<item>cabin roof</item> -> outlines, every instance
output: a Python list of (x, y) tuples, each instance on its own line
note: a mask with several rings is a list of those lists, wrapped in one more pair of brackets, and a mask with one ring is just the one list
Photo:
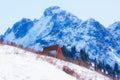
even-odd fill
[(54, 45), (52, 46), (44, 47), (43, 51), (44, 50), (45, 51), (52, 50), (56, 50), (61, 47), (58, 45)]

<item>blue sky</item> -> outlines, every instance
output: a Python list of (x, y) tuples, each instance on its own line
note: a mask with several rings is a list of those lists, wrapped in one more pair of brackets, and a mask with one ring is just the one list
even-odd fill
[(8, 27), (12, 27), (12, 25), (16, 22), (20, 20), (24, 17), (25, 18), (29, 18), (33, 20), (35, 18), (39, 19), (42, 15), (45, 9), (49, 7), (49, 6), (53, 6), (55, 5), (59, 6), (64, 10), (66, 10), (79, 17), (80, 19), (85, 20), (90, 18), (94, 18), (95, 19), (101, 23), (105, 26), (107, 27), (108, 26), (116, 21), (119, 21), (120, 19), (120, 0), (0, 0), (0, 34), (5, 32), (6, 31)]

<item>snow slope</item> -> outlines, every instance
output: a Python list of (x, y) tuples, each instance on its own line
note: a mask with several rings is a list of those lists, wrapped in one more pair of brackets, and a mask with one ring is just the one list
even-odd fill
[[(110, 80), (110, 79), (96, 72), (74, 64), (67, 62), (54, 58), (46, 56), (40, 55), (35, 54), (18, 48), (6, 45), (0, 45), (0, 80), (82, 80)], [(63, 68), (64, 66), (68, 66), (67, 67), (75, 72), (75, 74), (71, 76), (72, 75), (66, 74), (67, 73), (63, 72)]]
[[(6, 46), (0, 46), (0, 80), (76, 80), (76, 79), (60, 70), (61, 69), (58, 69), (54, 66), (49, 63), (47, 63), (47, 62), (40, 59), (38, 61), (35, 57), (36, 55), (30, 53), (22, 50), (17, 49), (13, 49), (15, 48), (8, 46), (10, 47)], [(17, 53), (16, 52), (21, 54), (14, 54)]]

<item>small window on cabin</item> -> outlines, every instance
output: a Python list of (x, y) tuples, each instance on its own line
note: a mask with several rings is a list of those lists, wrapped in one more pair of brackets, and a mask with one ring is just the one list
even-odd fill
[(52, 55), (57, 55), (57, 51), (55, 50), (51, 50), (50, 53)]

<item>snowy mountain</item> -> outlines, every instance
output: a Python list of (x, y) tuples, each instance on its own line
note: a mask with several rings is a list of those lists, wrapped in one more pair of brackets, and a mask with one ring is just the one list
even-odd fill
[[(56, 58), (40, 55), (30, 52), (26, 51), (16, 47), (0, 44), (0, 80), (111, 80), (111, 79), (99, 73), (89, 69), (76, 65), (75, 64), (63, 61)], [(65, 72), (64, 67), (65, 67), (73, 71), (72, 75)]]
[(114, 23), (108, 27), (109, 32), (113, 35), (116, 41), (120, 44), (120, 22), (118, 21)]
[[(33, 47), (39, 47), (38, 48), (39, 51), (40, 47), (51, 45), (53, 44), (53, 41), (57, 40), (55, 39), (61, 39), (61, 40), (58, 42), (63, 41), (60, 37), (64, 38), (68, 36), (69, 37), (72, 39), (75, 35), (74, 34), (72, 38), (71, 36), (71, 32), (70, 31), (74, 30), (74, 28), (80, 24), (81, 20), (78, 19), (78, 18), (71, 14), (63, 10), (62, 10), (58, 7), (51, 7), (47, 9), (46, 9), (43, 15), (39, 20), (35, 22), (33, 20), (33, 24), (31, 25), (32, 22), (31, 21), (30, 24), (26, 18), (26, 22), (25, 22), (22, 19), (21, 21), (14, 24), (12, 29), (8, 29), (4, 35), (4, 40), (10, 42), (15, 42), (15, 43), (23, 45), (25, 47), (32, 47), (35, 49), (38, 49), (36, 48)], [(68, 38), (66, 38), (64, 42), (65, 44), (65, 42), (69, 43)], [(29, 26), (26, 27), (24, 24), (25, 23), (26, 23), (27, 24), (25, 25), (30, 25), (30, 29)], [(47, 42), (43, 40), (44, 38), (48, 41), (49, 42)], [(18, 27), (18, 28), (15, 27), (19, 26)], [(25, 32), (24, 30), (25, 27)], [(20, 35), (15, 35), (18, 34)], [(50, 43), (51, 41), (52, 43)], [(55, 44), (57, 44), (56, 42)], [(65, 37), (62, 37), (63, 36)]]
[(97, 21), (93, 19), (92, 18), (85, 21), (83, 21), (72, 14), (66, 11), (61, 9), (60, 7), (54, 6), (52, 7), (50, 7), (45, 10), (42, 17), (38, 20), (30, 21), (32, 20), (28, 19), (25, 18), (18, 22), (14, 24), (12, 28), (7, 30), (4, 35), (3, 38), (4, 42), (13, 42), (17, 44), (18, 45), (23, 45), (23, 47), (28, 47), (35, 50), (41, 50), (45, 47), (51, 45), (59, 44), (62, 47), (64, 45), (69, 49), (73, 46), (75, 46), (78, 53), (81, 49), (85, 49), (89, 55), (90, 59), (97, 59), (97, 61), (101, 61), (112, 66), (113, 67), (116, 62), (119, 64), (120, 64), (120, 56), (119, 49), (120, 47), (116, 40), (110, 32), (101, 24)]

